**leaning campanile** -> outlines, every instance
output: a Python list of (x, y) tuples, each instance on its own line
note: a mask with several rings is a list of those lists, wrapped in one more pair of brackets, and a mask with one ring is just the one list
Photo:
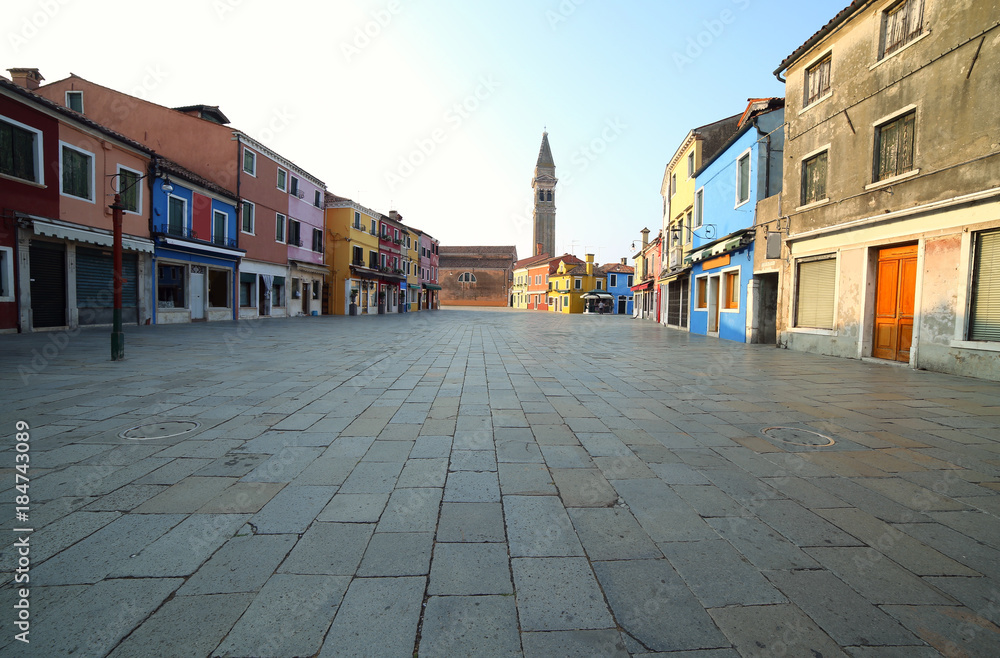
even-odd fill
[(532, 183), (534, 195), (534, 209), (533, 218), (534, 222), (533, 245), (541, 244), (543, 252), (555, 256), (555, 188), (558, 180), (555, 176), (555, 167), (547, 135), (544, 131)]

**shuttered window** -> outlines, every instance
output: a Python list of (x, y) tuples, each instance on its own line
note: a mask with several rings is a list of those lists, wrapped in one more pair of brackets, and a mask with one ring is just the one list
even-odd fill
[(139, 185), (140, 177), (140, 173), (120, 167), (119, 168), (118, 190), (124, 210), (135, 213), (139, 213), (140, 195), (141, 189)]
[(882, 44), (881, 57), (891, 54), (919, 36), (922, 32), (923, 0), (903, 0), (884, 13), (881, 38)]
[(828, 57), (819, 63), (807, 69), (806, 73), (805, 96), (804, 106), (807, 106), (815, 102), (830, 92), (830, 76), (832, 59)]
[(828, 329), (834, 329), (835, 286), (836, 282), (836, 258), (825, 258), (824, 259), (798, 263), (797, 270), (796, 313), (795, 327), (801, 327)]
[(20, 127), (6, 121), (0, 120), (0, 173), (27, 181), (38, 182), (38, 170), (36, 156), (38, 152), (37, 143), (40, 138), (40, 134)]
[(1000, 230), (977, 234), (976, 240), (971, 312), (969, 331), (969, 340), (980, 341), (1000, 341)]
[(93, 155), (87, 152), (63, 144), (62, 151), (62, 190), (64, 194), (89, 200), (93, 200)]
[(802, 165), (802, 184), (801, 205), (805, 205), (826, 199), (826, 189), (828, 152), (824, 151), (809, 159), (804, 161)]
[(874, 180), (876, 182), (905, 173), (913, 169), (914, 140), (915, 124), (915, 112), (910, 112), (905, 115), (881, 126), (876, 129)]

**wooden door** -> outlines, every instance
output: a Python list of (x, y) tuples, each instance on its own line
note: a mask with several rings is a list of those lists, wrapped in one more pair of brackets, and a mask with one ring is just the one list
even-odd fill
[(917, 245), (883, 249), (879, 251), (877, 270), (877, 287), (873, 339), (873, 357), (904, 362), (909, 362), (912, 337), (917, 265)]

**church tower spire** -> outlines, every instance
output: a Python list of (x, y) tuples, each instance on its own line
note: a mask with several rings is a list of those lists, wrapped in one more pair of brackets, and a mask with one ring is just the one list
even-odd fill
[(543, 132), (541, 144), (532, 182), (532, 187), (534, 194), (534, 219), (533, 246), (536, 256), (540, 251), (555, 256), (555, 188), (558, 180), (555, 176), (555, 166), (548, 139), (548, 132)]

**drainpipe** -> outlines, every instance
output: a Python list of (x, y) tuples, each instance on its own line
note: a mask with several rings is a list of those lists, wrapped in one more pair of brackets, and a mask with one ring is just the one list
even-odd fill
[(756, 116), (751, 120), (760, 137), (764, 137), (765, 141), (765, 198), (770, 196), (770, 174), (771, 152), (771, 140), (770, 133), (764, 133), (760, 127)]

